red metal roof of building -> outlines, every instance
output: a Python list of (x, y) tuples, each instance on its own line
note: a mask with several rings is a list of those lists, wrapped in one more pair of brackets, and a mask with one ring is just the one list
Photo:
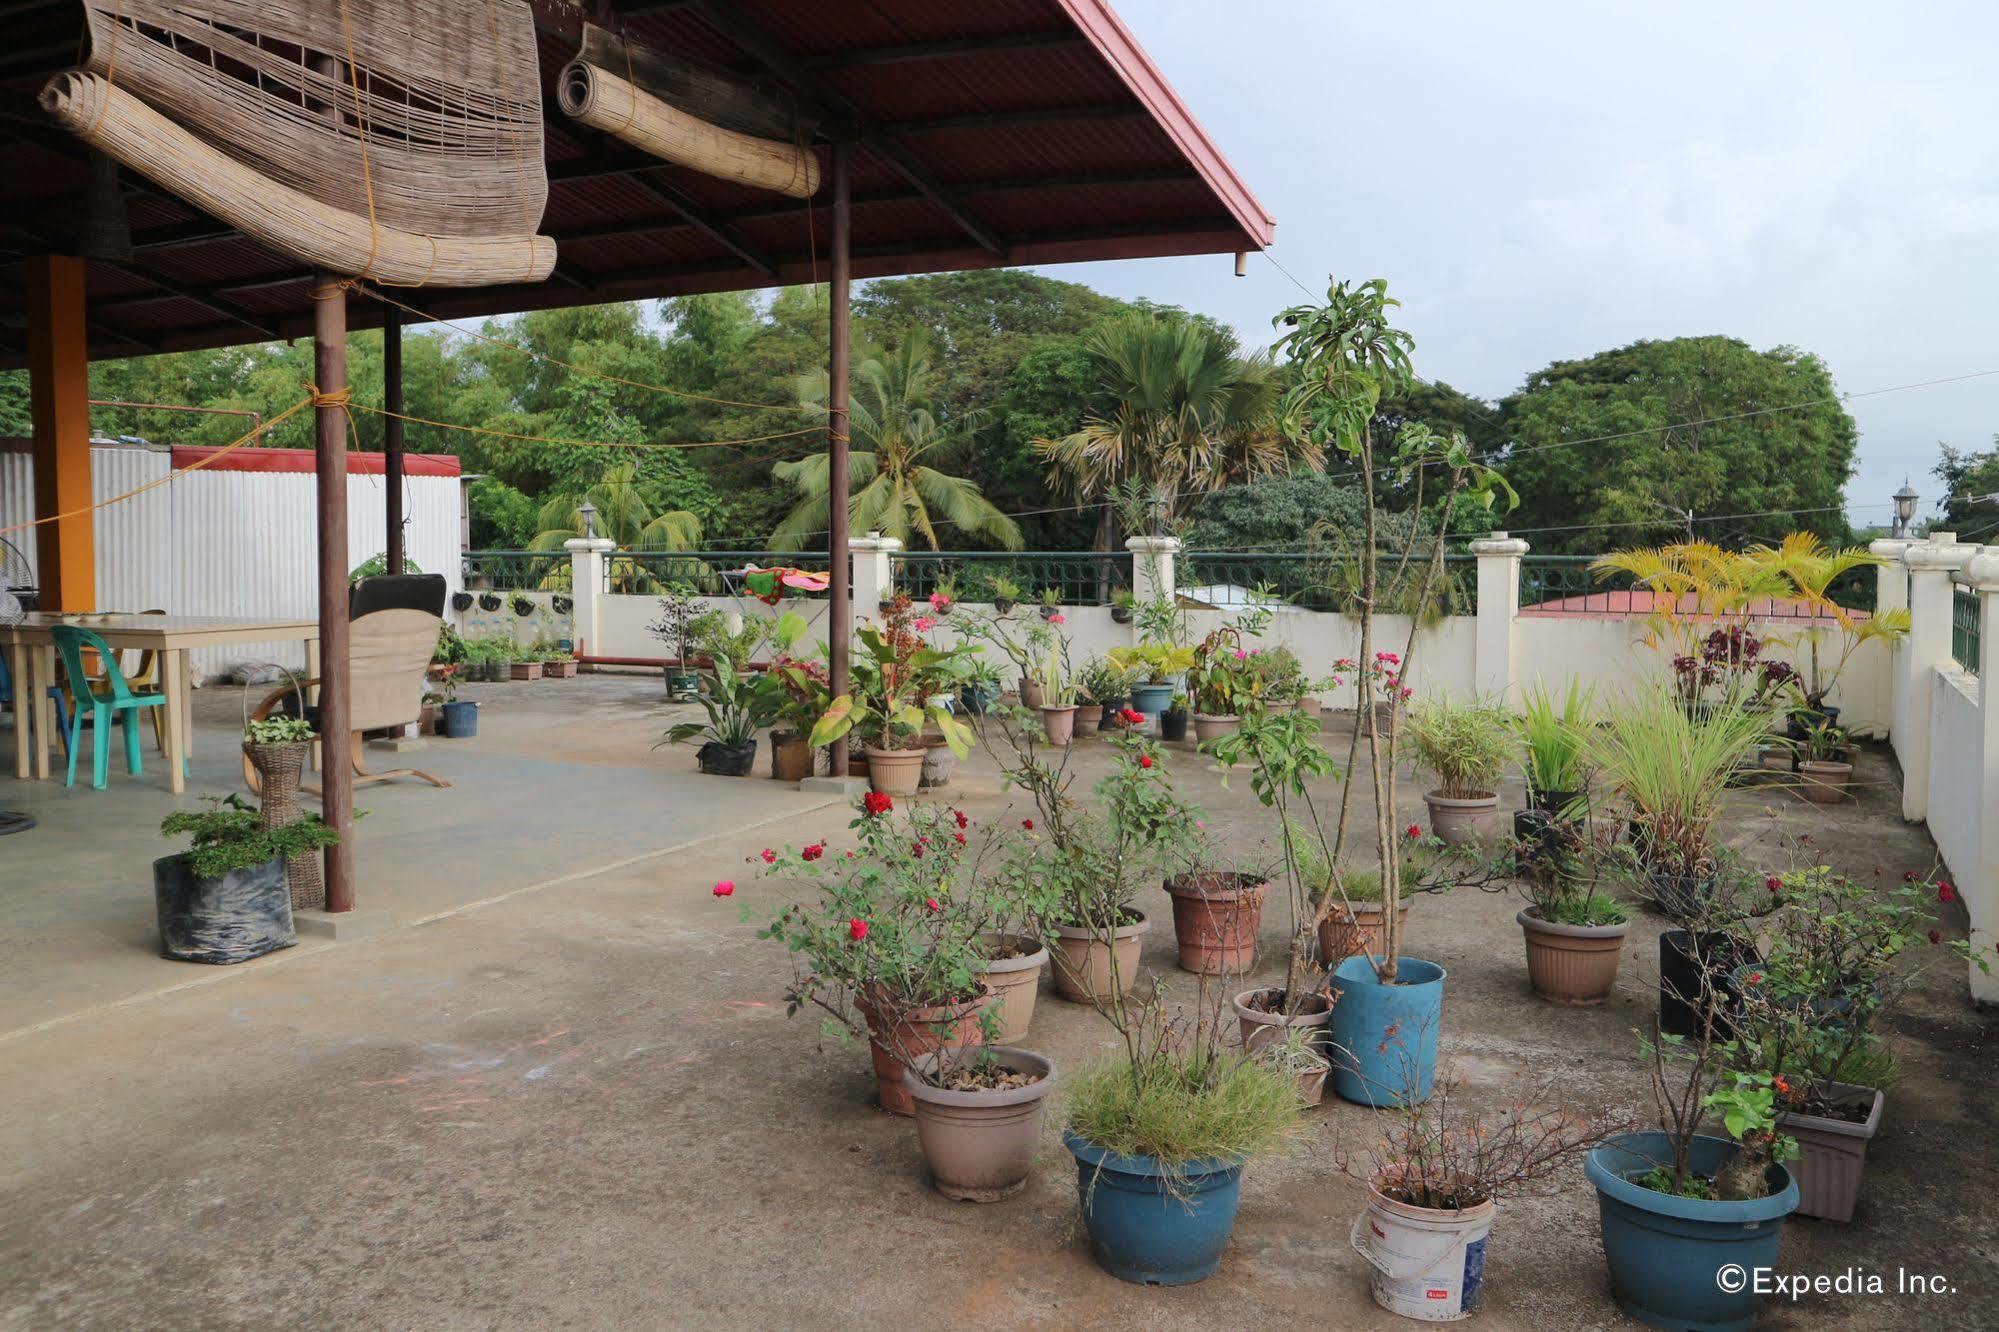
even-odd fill
[[(780, 86), (858, 146), (852, 157), (853, 274), (860, 278), (947, 270), (1261, 249), (1272, 242), (1275, 225), (1104, 0), (734, 0), (617, 0), (615, 24), (636, 40)], [(555, 0), (536, 0), (550, 185), (543, 228), (559, 245), (557, 272), (542, 285), (398, 293), (416, 307), (447, 317), (824, 280), (831, 225), (828, 189), (808, 205), (652, 160), (564, 118), (550, 81), (575, 51), (580, 13)], [(117, 356), (309, 334), (311, 309), (304, 267), (124, 172), (135, 253), (129, 261), (91, 263), (92, 355)], [(82, 11), (69, 0), (15, 0), (7, 5), (9, 49), (0, 53), (0, 230), (0, 368), (25, 363), (23, 255), (73, 249), (83, 214), (88, 165), (81, 144), (43, 124), (31, 97), (51, 73), (75, 59)], [(349, 316), (356, 327), (380, 323), (379, 306), (357, 299)]]

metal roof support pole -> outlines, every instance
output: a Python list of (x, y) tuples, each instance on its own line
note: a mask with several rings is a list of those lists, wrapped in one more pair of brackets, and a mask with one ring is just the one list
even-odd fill
[(399, 576), (405, 572), (404, 458), (405, 448), (405, 424), (399, 414), (405, 411), (402, 366), (401, 310), (386, 304), (383, 308), (383, 390), (386, 415), (383, 419), (384, 439), (384, 484), (386, 551), (386, 573)]
[(326, 909), (331, 914), (354, 910), (353, 817), (353, 780), (350, 745), (347, 471), (347, 410), (338, 399), (347, 387), (346, 347), (347, 293), (340, 277), (320, 272), (313, 279), (315, 377), (320, 400), (315, 403), (317, 544), (319, 609), (319, 704), (322, 765), (322, 809), (324, 821), (341, 839), (324, 850)]
[[(833, 205), (829, 338), (828, 426), (829, 458), (829, 632), (830, 686), (835, 698), (847, 693), (850, 686), (849, 661), (853, 625), (849, 539), (849, 408), (851, 237), (849, 168), (849, 145), (836, 141), (831, 150)], [(847, 774), (847, 744), (843, 741), (835, 744), (830, 755), (830, 773), (837, 778)]]

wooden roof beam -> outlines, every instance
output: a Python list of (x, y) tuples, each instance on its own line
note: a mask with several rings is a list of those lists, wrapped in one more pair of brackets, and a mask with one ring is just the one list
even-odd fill
[(1026, 50), (1087, 49), (1090, 45), (1087, 39), (1072, 29), (1064, 29), (852, 49), (805, 58), (799, 62), (803, 68), (816, 72), (960, 58)]

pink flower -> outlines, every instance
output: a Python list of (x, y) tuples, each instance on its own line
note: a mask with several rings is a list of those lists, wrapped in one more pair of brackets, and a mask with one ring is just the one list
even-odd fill
[(1242, 661), (1247, 659), (1248, 653), (1243, 649), (1239, 648), (1234, 650), (1233, 655), (1235, 660)]
[(952, 604), (951, 599), (940, 592), (933, 592), (928, 599), (928, 602), (934, 610), (943, 610)]
[(777, 853), (773, 849), (765, 848), (760, 854), (761, 859), (767, 864), (773, 864), (777, 857)]
[(849, 923), (849, 930), (850, 938), (855, 941), (865, 940), (869, 930), (868, 922), (860, 918), (852, 918)]
[(913, 618), (911, 622), (913, 628), (918, 632), (927, 632), (935, 627), (937, 622), (934, 617), (920, 615)]
[(1048, 623), (1059, 625), (1066, 623), (1066, 618), (1061, 612), (1055, 612), (1047, 617)]
[(725, 897), (731, 895), (735, 889), (733, 881), (725, 879), (717, 882), (712, 889), (713, 895), (717, 897)]

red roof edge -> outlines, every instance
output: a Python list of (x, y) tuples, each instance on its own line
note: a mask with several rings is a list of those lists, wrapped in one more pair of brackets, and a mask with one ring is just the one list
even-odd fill
[[(171, 451), (171, 467), (177, 471), (202, 463), (202, 470), (274, 473), (312, 473), (315, 469), (315, 451), (307, 449), (264, 447), (237, 447), (213, 463), (204, 461), (222, 452), (221, 446), (174, 446)], [(404, 454), (405, 476), (458, 477), (461, 473), (460, 460), (456, 455)], [(378, 452), (352, 452), (347, 455), (347, 469), (352, 474), (382, 475), (385, 471), (384, 456)]]
[(1274, 243), (1275, 219), (1267, 212), (1112, 9), (1107, 0), (1059, 0), (1063, 8), (1223, 202), (1258, 249)]

